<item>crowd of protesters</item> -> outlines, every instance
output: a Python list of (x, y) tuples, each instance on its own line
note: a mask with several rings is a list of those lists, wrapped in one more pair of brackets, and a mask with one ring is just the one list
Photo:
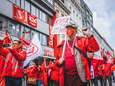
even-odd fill
[[(28, 66), (28, 67), (23, 68), (23, 63), (26, 58), (26, 52), (23, 48), (23, 44), (22, 40), (17, 40), (12, 41), (8, 35), (5, 36), (3, 40), (0, 40), (0, 86), (92, 86), (94, 83), (94, 86), (99, 86), (97, 81), (100, 81), (101, 85), (102, 86), (112, 86), (112, 73), (114, 76), (113, 78), (115, 82), (115, 76), (114, 74), (115, 70), (112, 71), (112, 66), (115, 65), (115, 60), (109, 51), (107, 51), (106, 54), (104, 49), (101, 49), (94, 36), (90, 31), (90, 28), (83, 28), (82, 31), (84, 36), (76, 36), (78, 28), (73, 24), (71, 25), (66, 26), (67, 30), (67, 40), (64, 40), (58, 45), (54, 48), (55, 54), (56, 59), (54, 61), (50, 60), (47, 66), (46, 61), (46, 59), (43, 60), (42, 64), (37, 65), (34, 61), (31, 61)], [(95, 55), (95, 52), (99, 51), (100, 50), (101, 57), (100, 58), (102, 59), (98, 59)], [(65, 52), (63, 53), (63, 48)], [(11, 40), (12, 44), (11, 46)], [(81, 61), (81, 63), (78, 62)]]

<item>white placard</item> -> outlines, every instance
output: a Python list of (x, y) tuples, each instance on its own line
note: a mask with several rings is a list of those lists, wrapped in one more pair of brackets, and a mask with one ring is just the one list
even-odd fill
[(65, 34), (66, 30), (65, 28), (69, 23), (71, 19), (70, 16), (65, 16), (67, 17), (60, 17), (55, 20), (54, 25), (52, 29), (51, 34)]

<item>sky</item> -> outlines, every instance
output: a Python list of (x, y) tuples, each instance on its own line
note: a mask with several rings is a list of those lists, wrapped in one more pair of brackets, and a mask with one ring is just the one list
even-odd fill
[(84, 0), (88, 6), (91, 10), (93, 14), (93, 16), (94, 26), (97, 30), (105, 39), (112, 48), (113, 49), (115, 50), (115, 0)]

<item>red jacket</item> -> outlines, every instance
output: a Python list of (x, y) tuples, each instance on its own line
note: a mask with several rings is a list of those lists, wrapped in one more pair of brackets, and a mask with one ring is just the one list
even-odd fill
[(23, 76), (23, 67), (22, 69), (23, 65), (23, 61), (24, 61), (26, 57), (26, 53), (25, 52), (21, 50), (17, 50), (11, 49), (10, 50), (7, 48), (1, 48), (0, 50), (2, 57), (3, 55), (6, 59), (4, 67), (6, 69), (2, 71), (4, 71), (4, 76), (6, 76), (18, 78), (22, 78)]
[[(86, 50), (91, 52), (95, 52), (99, 50), (99, 48), (98, 44), (93, 36), (88, 39), (84, 38), (82, 38), (78, 39), (75, 44), (82, 52), (86, 53)], [(90, 72), (88, 62), (86, 57), (85, 57), (81, 54), (82, 59), (85, 66), (86, 79), (89, 80), (91, 79), (90, 74)], [(62, 44), (57, 47), (54, 48), (55, 53), (55, 57), (58, 59), (61, 57), (62, 53), (62, 47), (58, 47), (62, 45), (63, 45), (63, 41)], [(59, 70), (59, 74), (60, 78), (59, 76), (60, 86), (62, 86), (64, 85), (64, 76), (63, 78), (64, 71), (63, 67), (60, 67)], [(75, 61), (70, 60), (73, 62)], [(70, 61), (69, 63), (71, 63)]]
[[(77, 38), (77, 41), (75, 45), (77, 47), (85, 54), (87, 54), (87, 52), (95, 52), (99, 50), (99, 46), (97, 42), (93, 36), (89, 38), (81, 37), (83, 38)], [(89, 80), (91, 79), (90, 71), (87, 57), (85, 57), (81, 52), (81, 57), (83, 61), (85, 67), (85, 71), (86, 79)]]
[(37, 66), (33, 65), (28, 67), (27, 67), (26, 71), (28, 79), (30, 77), (31, 77), (36, 79), (37, 81), (38, 76), (37, 75), (38, 73)]
[(42, 75), (43, 81), (44, 86), (48, 86), (48, 75), (46, 65), (44, 64), (47, 64), (43, 62), (41, 66)]
[(105, 76), (105, 70), (104, 72), (105, 67), (104, 60), (99, 60), (98, 73), (99, 76)]
[(110, 63), (106, 63), (105, 65), (105, 69), (104, 70), (105, 72), (105, 76), (108, 76), (106, 77), (111, 76), (112, 72), (111, 68), (112, 66), (112, 64)]
[(37, 80), (43, 80), (43, 70), (42, 72), (40, 65), (38, 68)]
[(49, 64), (49, 68), (51, 69), (50, 79), (58, 82), (59, 80), (59, 69), (56, 64)]

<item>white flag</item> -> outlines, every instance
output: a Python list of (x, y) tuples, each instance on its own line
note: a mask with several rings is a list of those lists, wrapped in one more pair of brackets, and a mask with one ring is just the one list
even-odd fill
[(32, 60), (33, 60), (39, 56), (42, 56), (43, 55), (42, 48), (40, 42), (38, 38), (38, 34), (34, 34), (33, 39), (31, 41), (30, 45), (28, 47), (26, 53), (27, 51), (27, 56), (25, 61), (24, 62), (24, 66), (23, 64), (24, 67), (27, 66), (28, 63)]

